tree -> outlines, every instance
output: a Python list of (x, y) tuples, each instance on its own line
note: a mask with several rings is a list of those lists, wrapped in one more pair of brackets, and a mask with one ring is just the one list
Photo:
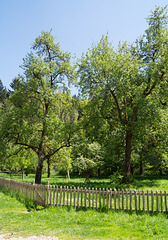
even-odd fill
[(78, 72), (81, 91), (90, 101), (96, 110), (96, 117), (105, 119), (110, 126), (112, 126), (113, 130), (121, 128), (123, 133), (123, 137), (125, 140), (125, 154), (123, 166), (124, 178), (125, 181), (129, 181), (131, 173), (131, 155), (133, 142), (135, 138), (137, 138), (143, 129), (146, 122), (151, 121), (153, 111), (156, 106), (157, 108), (159, 94), (161, 94), (161, 90), (165, 89), (166, 83), (167, 85), (168, 46), (167, 17), (165, 13), (165, 8), (161, 8), (157, 7), (148, 19), (149, 26), (142, 38), (136, 40), (136, 44), (130, 46), (126, 43), (120, 44), (116, 51), (108, 41), (108, 36), (103, 36), (99, 43), (92, 46), (85, 55), (83, 54), (81, 59), (78, 63)]
[(19, 77), (19, 81), (14, 83), (14, 91), (12, 91), (6, 103), (8, 107), (5, 113), (2, 126), (1, 138), (4, 138), (12, 144), (24, 147), (24, 148), (33, 150), (38, 155), (38, 163), (35, 180), (36, 183), (41, 183), (42, 170), (44, 161), (49, 159), (62, 148), (71, 146), (70, 142), (74, 129), (74, 123), (76, 116), (72, 116), (71, 112), (72, 106), (72, 99), (68, 90), (66, 82), (71, 81), (72, 82), (74, 75), (74, 70), (70, 62), (70, 54), (61, 52), (59, 44), (54, 44), (54, 39), (50, 32), (42, 32), (40, 36), (36, 38), (32, 48), (35, 52), (27, 55), (25, 59), (22, 67), (24, 71), (24, 75)]
[(2, 82), (0, 79), (0, 103), (2, 106), (2, 102), (3, 103), (5, 98), (7, 94), (6, 88), (4, 87)]

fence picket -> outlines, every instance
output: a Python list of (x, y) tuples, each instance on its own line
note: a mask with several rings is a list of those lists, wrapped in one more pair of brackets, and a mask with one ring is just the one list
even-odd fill
[(86, 209), (87, 205), (87, 190), (85, 186), (84, 194), (85, 192), (84, 197), (84, 204), (86, 205), (84, 205)]
[(143, 211), (145, 211), (145, 193), (143, 189), (142, 191), (143, 203)]
[(154, 194), (152, 189), (151, 192), (151, 211), (154, 212)]
[(131, 188), (129, 192), (130, 196), (130, 211), (132, 211), (132, 192)]
[(149, 193), (147, 189), (147, 211), (149, 211)]
[(83, 187), (81, 187), (81, 207), (83, 207)]
[(135, 203), (135, 211), (137, 211), (137, 194), (136, 190), (134, 190), (134, 194), (135, 200), (134, 199)]
[(58, 185), (56, 188), (56, 205), (58, 208)]
[(92, 207), (94, 210), (94, 188), (92, 188)]
[(53, 204), (55, 207), (55, 184), (53, 187)]
[(99, 208), (101, 208), (101, 188), (99, 188)]
[(128, 190), (126, 188), (126, 210), (128, 210)]
[(117, 209), (116, 206), (116, 189), (114, 189), (114, 209), (116, 210)]
[(156, 190), (156, 211), (159, 211), (159, 207), (158, 194), (158, 190)]
[(120, 189), (118, 189), (118, 207), (120, 211)]
[(69, 206), (69, 187), (67, 185), (67, 206)]
[(161, 205), (161, 212), (163, 212), (163, 204), (162, 191), (160, 189), (160, 193)]
[(165, 203), (165, 212), (167, 212), (167, 194), (165, 189), (164, 193)]
[(77, 187), (77, 206), (79, 209), (79, 187)]

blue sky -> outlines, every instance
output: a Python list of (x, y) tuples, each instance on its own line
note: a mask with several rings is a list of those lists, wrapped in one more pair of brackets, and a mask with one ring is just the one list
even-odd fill
[(108, 33), (110, 40), (116, 48), (119, 41), (124, 41), (133, 42), (138, 36), (142, 35), (147, 27), (146, 18), (155, 7), (156, 6), (164, 6), (167, 4), (167, 0), (0, 0), (0, 28), (1, 32), (0, 43), (0, 78), (4, 86), (8, 88), (14, 77), (18, 76), (18, 73), (22, 73), (21, 67), (23, 59), (30, 50), (31, 45), (35, 38), (40, 34), (42, 30), (49, 31), (52, 27), (52, 34), (55, 38), (55, 42), (59, 42), (62, 50), (70, 52), (80, 58), (81, 54), (91, 47), (92, 43), (99, 41), (102, 35)]

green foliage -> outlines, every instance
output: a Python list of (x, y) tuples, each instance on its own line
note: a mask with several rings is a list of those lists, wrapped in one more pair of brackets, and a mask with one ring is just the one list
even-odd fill
[[(86, 54), (82, 56), (78, 63), (78, 72), (80, 89), (83, 96), (87, 98), (91, 116), (88, 120), (92, 119), (92, 125), (96, 128), (99, 122), (102, 121), (103, 125), (107, 123), (112, 136), (114, 131), (118, 131), (118, 129), (122, 129), (123, 135), (124, 148), (125, 156), (123, 162), (123, 173), (127, 181), (130, 181), (131, 165), (131, 153), (136, 143), (135, 139), (138, 140), (144, 132), (145, 126), (154, 125), (158, 118), (160, 106), (160, 96), (167, 85), (167, 65), (168, 67), (167, 51), (168, 47), (167, 16), (165, 12), (165, 8), (156, 8), (152, 14), (148, 19), (148, 28), (142, 38), (136, 40), (136, 44), (128, 45), (127, 43), (119, 44), (118, 49), (114, 49), (108, 39), (108, 36), (103, 36), (97, 44), (92, 45), (92, 48), (88, 50)], [(103, 119), (103, 121), (98, 119)]]

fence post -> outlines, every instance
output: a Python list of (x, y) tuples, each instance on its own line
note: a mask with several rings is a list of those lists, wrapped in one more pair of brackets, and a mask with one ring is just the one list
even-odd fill
[(33, 203), (35, 199), (35, 180), (33, 180)]
[(49, 181), (47, 181), (47, 207), (49, 204)]
[(167, 214), (167, 194), (165, 189), (164, 193), (165, 199), (165, 210)]

